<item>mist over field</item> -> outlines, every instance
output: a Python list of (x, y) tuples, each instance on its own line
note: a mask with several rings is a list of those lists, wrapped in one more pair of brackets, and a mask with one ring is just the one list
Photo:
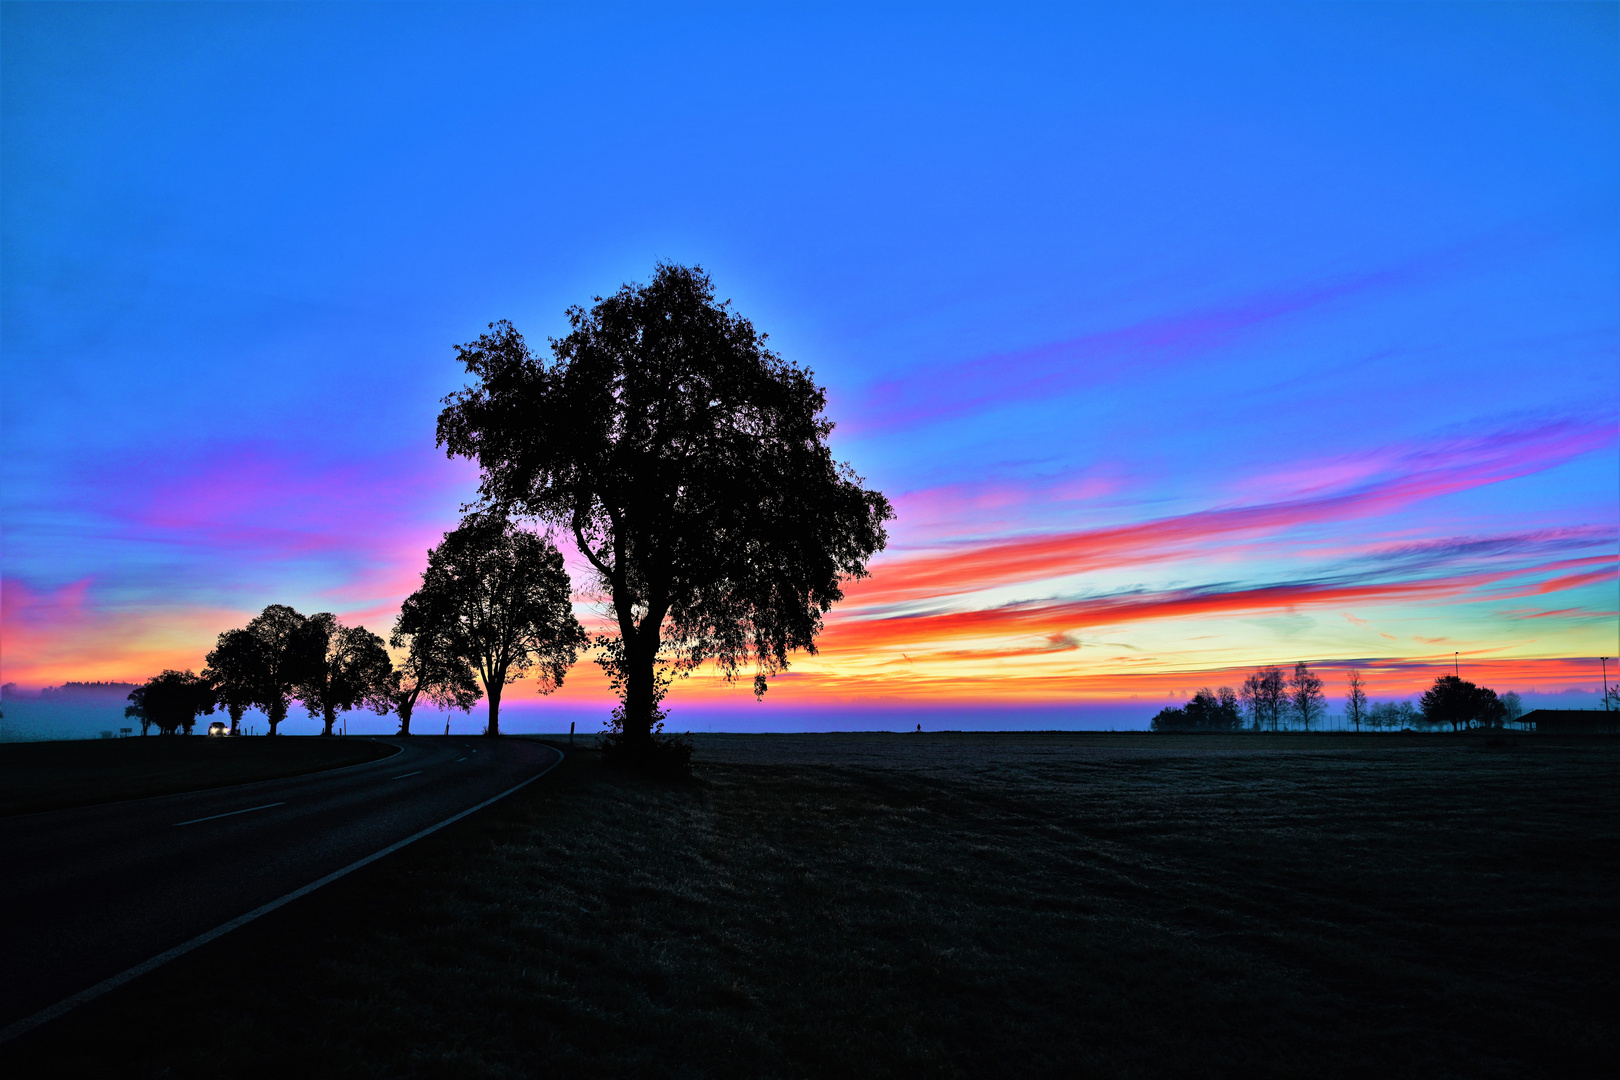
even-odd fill
[[(1162, 706), (1184, 704), (1184, 698), (1146, 698), (1134, 701), (1047, 706), (946, 705), (776, 709), (768, 713), (749, 702), (733, 706), (696, 704), (673, 710), (665, 730), (698, 733), (747, 733), (913, 731), (919, 723), (925, 731), (1118, 731), (1147, 730), (1151, 718)], [(140, 737), (139, 721), (124, 718), (121, 704), (95, 701), (51, 701), (33, 697), (5, 698), (0, 723), (0, 742), (100, 738), (100, 732), (131, 727), (133, 737)], [(503, 704), (502, 725), (513, 734), (565, 734), (574, 723), (577, 738), (588, 739), (601, 732), (609, 714), (601, 705), (534, 701), (517, 698)], [(453, 735), (482, 733), (484, 712), (477, 706), (469, 713), (419, 708), (413, 717), (413, 731), (422, 735), (444, 734), (447, 718)], [(1560, 693), (1520, 692), (1525, 708), (1596, 709), (1593, 695), (1577, 688)], [(395, 735), (398, 729), (397, 718), (368, 712), (343, 713), (349, 735)], [(297, 709), (283, 723), (281, 732), (291, 735), (317, 735), (322, 722)], [(253, 709), (244, 714), (244, 727), (262, 734), (267, 726), (263, 712)], [(1329, 726), (1338, 725), (1341, 701), (1331, 700)], [(209, 720), (229, 718), (217, 713), (198, 722), (199, 735)]]

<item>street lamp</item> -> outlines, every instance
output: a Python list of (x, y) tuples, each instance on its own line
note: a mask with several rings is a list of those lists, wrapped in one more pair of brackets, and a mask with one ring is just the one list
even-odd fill
[(1610, 711), (1610, 698), (1609, 685), (1607, 681), (1606, 666), (1607, 657), (1601, 657), (1600, 660), (1603, 666), (1603, 677), (1602, 688), (1605, 711)]

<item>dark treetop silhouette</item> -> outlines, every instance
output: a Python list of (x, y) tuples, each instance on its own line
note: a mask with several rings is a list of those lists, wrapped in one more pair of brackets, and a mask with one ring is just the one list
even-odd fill
[(1493, 690), (1475, 685), (1454, 675), (1446, 675), (1437, 678), (1433, 686), (1422, 695), (1420, 702), (1424, 718), (1431, 724), (1451, 724), (1454, 731), (1476, 725), (1495, 727), (1500, 726), (1506, 717), (1506, 709)]
[(424, 699), (442, 708), (469, 711), (482, 695), (471, 668), (456, 652), (452, 625), (431, 625), (423, 617), (429, 613), (418, 606), (411, 625), (415, 629), (407, 629), (402, 615), (390, 637), (390, 645), (405, 652), (405, 659), (392, 676), (390, 696), (400, 722), (399, 735), (411, 735), (410, 726), (415, 704)]
[[(337, 711), (347, 711), (357, 706), (369, 707), (381, 716), (391, 707), (392, 663), (381, 638), (363, 627), (345, 627), (330, 613), (319, 613), (306, 619), (304, 632), (310, 639), (308, 663), (295, 691), (311, 716), (321, 715), (323, 722), (322, 736), (332, 736)], [(320, 641), (319, 651), (313, 644)]]
[(190, 735), (198, 715), (212, 715), (217, 700), (215, 690), (208, 680), (189, 671), (166, 670), (129, 692), (125, 716), (140, 719), (144, 733), (149, 725), (157, 726), (161, 735), (172, 735), (182, 728)]
[(287, 605), (271, 604), (243, 629), (221, 633), (216, 649), (208, 654), (206, 673), (214, 683), (219, 694), (232, 713), (233, 724), (239, 723), (241, 707), (256, 706), (265, 711), (271, 736), (277, 734), (279, 723), (285, 719), (291, 701), (298, 695), (301, 686), (324, 662), (328, 639), (310, 625), (310, 620)]
[(560, 685), (587, 639), (572, 611), (570, 583), (560, 554), (550, 540), (524, 530), (497, 514), (472, 514), (430, 552), (421, 588), (404, 601), (395, 635), (438, 635), (444, 659), (478, 671), (489, 700), (488, 735), (499, 735), (499, 707), (505, 683), (536, 667), (542, 694)]
[(234, 629), (220, 634), (216, 648), (207, 655), (203, 675), (214, 686), (219, 702), (230, 715), (232, 736), (240, 734), (243, 713), (259, 701), (261, 684), (265, 681), (266, 660), (263, 654), (264, 644), (259, 637), (245, 629)]
[(568, 529), (611, 602), (618, 632), (600, 641), (600, 658), (623, 702), (615, 718), (627, 747), (650, 745), (667, 679), (713, 657), (728, 680), (751, 659), (756, 696), (763, 694), (768, 676), (786, 668), (790, 650), (813, 650), (827, 610), (842, 597), (841, 580), (865, 576), (867, 560), (887, 543), (883, 523), (894, 515), (888, 501), (830, 455), (824, 393), (808, 372), (771, 353), (749, 322), (714, 300), (712, 285), (702, 269), (663, 264), (647, 285), (626, 285), (588, 310), (569, 308), (571, 334), (552, 342), (550, 362), (533, 355), (518, 332), (504, 320), (457, 353), (478, 383), (446, 398), (436, 437), (449, 454), (473, 458), (482, 469), (481, 494), (486, 504)]

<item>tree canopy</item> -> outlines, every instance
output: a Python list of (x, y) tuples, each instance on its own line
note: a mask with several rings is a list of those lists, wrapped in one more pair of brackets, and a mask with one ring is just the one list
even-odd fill
[[(207, 670), (220, 686), (228, 708), (232, 702), (259, 707), (265, 712), (271, 736), (276, 734), (300, 685), (323, 663), (327, 643), (319, 632), (310, 630), (308, 619), (289, 606), (272, 603), (241, 630), (228, 631), (220, 636), (216, 649), (207, 655)], [(240, 714), (233, 712), (233, 722)]]
[(1313, 673), (1306, 662), (1299, 660), (1287, 682), (1288, 707), (1303, 729), (1309, 730), (1314, 722), (1322, 716), (1326, 709), (1326, 703), (1322, 679)]
[(1155, 716), (1149, 724), (1152, 731), (1237, 731), (1241, 726), (1242, 720), (1237, 696), (1230, 687), (1223, 687), (1215, 692), (1206, 687), (1197, 691), (1184, 707), (1167, 707)]
[(893, 516), (889, 502), (830, 454), (824, 392), (809, 372), (773, 354), (749, 321), (715, 300), (712, 284), (702, 269), (662, 264), (649, 284), (628, 284), (589, 308), (569, 308), (570, 334), (552, 342), (550, 359), (535, 356), (511, 323), (501, 322), (457, 353), (476, 383), (447, 398), (436, 429), (438, 444), (479, 464), (484, 503), (556, 526), (571, 534), (611, 604), (617, 631), (602, 641), (601, 660), (622, 696), (619, 721), (628, 740), (650, 740), (663, 684), (659, 667), (681, 673), (712, 657), (728, 680), (751, 662), (756, 696), (799, 648), (812, 652), (826, 612), (843, 597), (842, 581), (866, 575), (866, 562), (887, 543), (884, 522)]
[(148, 725), (156, 725), (161, 735), (173, 735), (182, 729), (189, 735), (199, 715), (212, 715), (217, 701), (215, 690), (209, 681), (189, 671), (171, 670), (164, 671), (130, 692), (124, 716), (140, 719), (144, 731)]
[(560, 686), (587, 639), (572, 610), (570, 582), (561, 555), (548, 539), (523, 529), (499, 514), (486, 513), (471, 515), (430, 552), (420, 588), (403, 602), (396, 635), (438, 635), (443, 662), (478, 672), (489, 702), (488, 735), (499, 735), (499, 709), (504, 685), (534, 669), (541, 694)]
[(267, 678), (264, 640), (244, 629), (233, 629), (220, 634), (215, 650), (208, 653), (203, 674), (214, 686), (220, 702), (231, 718), (231, 735), (239, 734), (244, 711), (259, 702)]
[(303, 628), (307, 661), (295, 691), (311, 716), (322, 716), (324, 737), (332, 735), (337, 712), (365, 706), (382, 715), (392, 706), (392, 662), (380, 637), (363, 627), (345, 627), (332, 614), (324, 612), (308, 617)]
[(1258, 669), (1246, 679), (1240, 691), (1240, 699), (1251, 717), (1255, 730), (1276, 730), (1280, 725), (1287, 700), (1286, 679), (1281, 669), (1275, 666), (1269, 666)]
[(1501, 726), (1508, 712), (1493, 690), (1478, 686), (1455, 675), (1446, 675), (1437, 678), (1433, 686), (1421, 696), (1420, 705), (1425, 721), (1434, 724), (1450, 724), (1454, 730), (1475, 726)]
[(390, 646), (404, 652), (404, 659), (394, 673), (389, 693), (400, 724), (399, 735), (411, 735), (410, 726), (415, 706), (419, 700), (426, 700), (441, 708), (469, 711), (482, 695), (472, 669), (455, 651), (454, 626), (434, 625), (422, 618), (431, 610), (418, 607), (413, 629), (407, 630), (402, 619), (397, 621), (389, 640)]

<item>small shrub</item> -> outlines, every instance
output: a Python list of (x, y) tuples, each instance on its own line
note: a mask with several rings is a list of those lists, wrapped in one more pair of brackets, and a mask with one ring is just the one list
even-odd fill
[(645, 740), (627, 740), (621, 731), (609, 731), (599, 737), (598, 744), (604, 762), (614, 767), (644, 775), (672, 778), (690, 777), (692, 771), (693, 742), (686, 736), (668, 736), (656, 734)]

